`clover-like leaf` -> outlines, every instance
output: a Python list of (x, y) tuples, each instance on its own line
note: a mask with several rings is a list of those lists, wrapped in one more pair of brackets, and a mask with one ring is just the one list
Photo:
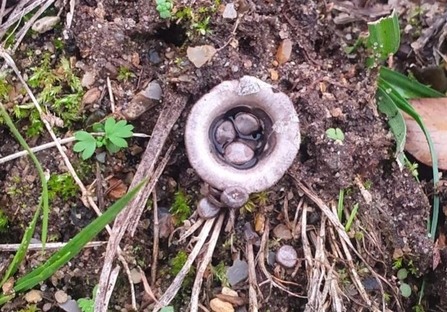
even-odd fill
[(82, 152), (81, 156), (83, 160), (85, 160), (91, 157), (94, 153), (96, 149), (96, 139), (89, 133), (85, 131), (78, 131), (74, 134), (75, 138), (78, 142), (74, 145), (73, 150), (76, 152)]

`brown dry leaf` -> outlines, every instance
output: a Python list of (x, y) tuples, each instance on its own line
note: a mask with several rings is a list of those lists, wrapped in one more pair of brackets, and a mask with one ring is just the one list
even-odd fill
[(127, 187), (122, 180), (115, 178), (111, 178), (108, 182), (109, 187), (108, 196), (112, 199), (119, 199), (124, 196), (127, 192)]
[[(424, 98), (410, 100), (410, 102), (416, 111), (421, 117), (433, 140), (438, 159), (438, 169), (447, 170), (447, 146), (446, 142), (447, 132), (447, 98)], [(419, 161), (430, 166), (432, 165), (429, 147), (424, 134), (415, 120), (408, 115), (403, 113), (407, 127), (407, 136), (405, 150), (414, 156)]]

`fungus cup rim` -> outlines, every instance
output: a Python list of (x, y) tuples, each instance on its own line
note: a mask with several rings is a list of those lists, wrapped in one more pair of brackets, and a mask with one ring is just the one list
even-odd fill
[[(225, 81), (215, 87), (201, 98), (193, 107), (188, 117), (185, 132), (185, 142), (188, 158), (192, 167), (203, 180), (218, 189), (223, 190), (229, 187), (241, 187), (251, 193), (265, 190), (272, 186), (282, 177), (293, 162), (299, 150), (300, 137), (298, 116), (289, 97), (281, 92), (273, 92), (272, 86), (254, 77), (245, 76), (238, 80)], [(215, 154), (213, 145), (209, 137), (209, 129), (216, 118), (224, 114), (229, 110), (239, 106), (246, 106), (263, 110), (271, 118), (273, 125), (273, 131), (271, 135), (276, 135), (275, 146), (251, 168), (245, 169), (237, 169), (226, 163)]]

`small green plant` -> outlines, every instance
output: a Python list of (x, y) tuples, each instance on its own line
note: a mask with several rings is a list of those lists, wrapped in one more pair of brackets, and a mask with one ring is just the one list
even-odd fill
[(78, 306), (83, 312), (94, 312), (94, 304), (98, 288), (98, 285), (96, 285), (93, 290), (92, 293), (92, 299), (81, 298), (77, 300)]
[(48, 186), (49, 198), (50, 200), (58, 196), (64, 200), (68, 200), (70, 198), (75, 196), (78, 190), (78, 186), (75, 182), (72, 176), (68, 173), (63, 173), (65, 174), (52, 175), (48, 182)]
[(162, 312), (174, 312), (174, 307), (170, 306), (168, 306), (163, 308), (159, 311)]
[(134, 127), (123, 120), (116, 122), (114, 118), (110, 117), (105, 121), (104, 125), (100, 124), (95, 124), (92, 129), (97, 132), (104, 132), (103, 136), (94, 137), (91, 133), (84, 131), (77, 131), (75, 134), (75, 138), (78, 142), (74, 145), (73, 150), (76, 152), (82, 152), (82, 159), (86, 160), (93, 155), (97, 147), (104, 147), (111, 153), (116, 153), (122, 148), (127, 148), (128, 146), (126, 138), (132, 137), (133, 133), (132, 131)]
[(0, 209), (0, 233), (3, 233), (7, 231), (8, 221), (9, 223), (8, 218), (5, 213), (4, 213), (2, 209)]
[(226, 267), (224, 262), (222, 260), (217, 266), (213, 266), (212, 269), (212, 271), (214, 278), (220, 282), (222, 286), (229, 286), (229, 283), (226, 272)]
[(178, 190), (175, 194), (174, 198), (174, 202), (171, 207), (170, 210), (174, 217), (174, 221), (176, 225), (180, 225), (181, 224), (191, 215), (191, 211), (190, 204), (191, 200), (189, 196), (185, 194), (182, 190)]
[[(188, 254), (183, 251), (181, 251), (170, 261), (171, 265), (171, 271), (172, 275), (176, 276), (181, 270), (185, 264), (188, 258)], [(190, 270), (184, 280), (183, 279), (182, 287), (188, 287), (192, 284), (194, 275), (195, 275), (195, 268), (191, 266)]]
[(120, 66), (122, 67), (119, 67), (117, 79), (119, 81), (127, 81), (131, 78), (134, 78), (135, 76), (135, 75), (129, 68), (125, 66)]
[(326, 133), (327, 137), (337, 142), (341, 143), (343, 142), (345, 137), (343, 131), (339, 128), (330, 128), (326, 130)]
[(159, 12), (160, 18), (164, 19), (168, 19), (171, 18), (171, 10), (173, 6), (172, 2), (169, 0), (156, 0), (156, 10)]
[(210, 17), (209, 15), (202, 20), (195, 22), (192, 23), (192, 27), (201, 35), (204, 36), (207, 34), (211, 33), (211, 30), (209, 29)]
[(401, 268), (397, 273), (397, 278), (398, 278), (400, 282), (400, 286), (399, 288), (402, 296), (406, 298), (410, 297), (412, 292), (411, 286), (404, 282), (408, 275), (408, 273), (407, 269), (403, 268)]

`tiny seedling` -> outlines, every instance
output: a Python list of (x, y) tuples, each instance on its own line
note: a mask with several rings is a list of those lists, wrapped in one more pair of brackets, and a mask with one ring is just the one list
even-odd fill
[(94, 304), (98, 288), (98, 285), (96, 285), (93, 290), (92, 293), (92, 299), (81, 298), (77, 300), (78, 306), (83, 312), (94, 312)]
[(400, 282), (400, 286), (399, 288), (402, 296), (406, 298), (410, 297), (412, 292), (410, 285), (409, 285), (403, 281), (408, 277), (408, 273), (407, 269), (403, 268), (401, 268), (397, 273), (397, 278), (398, 278)]
[(72, 176), (68, 173), (62, 173), (64, 174), (52, 175), (48, 182), (48, 192), (50, 200), (58, 196), (63, 200), (67, 200), (70, 198), (75, 196), (78, 190), (78, 186), (75, 182)]
[(172, 2), (169, 0), (156, 0), (156, 10), (159, 12), (160, 18), (164, 19), (168, 19), (171, 18), (171, 10), (173, 6)]
[(125, 66), (121, 66), (118, 71), (117, 81), (127, 81), (131, 78), (134, 78), (135, 76), (135, 75), (129, 68)]
[(343, 131), (339, 128), (330, 128), (326, 130), (326, 134), (328, 137), (329, 138), (337, 142), (341, 143), (343, 142), (345, 137)]
[(111, 153), (116, 153), (122, 148), (127, 148), (128, 145), (125, 139), (134, 136), (132, 131), (134, 127), (123, 120), (116, 122), (115, 119), (110, 117), (106, 120), (104, 125), (100, 124), (93, 125), (94, 130), (104, 132), (103, 136), (94, 137), (91, 133), (84, 131), (79, 131), (75, 133), (75, 138), (78, 142), (74, 145), (73, 150), (76, 152), (82, 152), (82, 159), (86, 160), (93, 155), (97, 147), (104, 147)]

